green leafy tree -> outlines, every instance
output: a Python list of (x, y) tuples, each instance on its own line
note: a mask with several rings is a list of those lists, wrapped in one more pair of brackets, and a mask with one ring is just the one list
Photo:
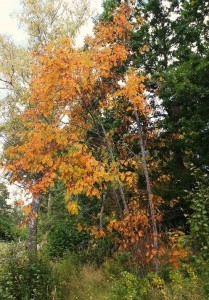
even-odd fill
[(24, 239), (25, 232), (24, 232), (19, 229), (18, 230), (18, 225), (21, 221), (23, 217), (22, 213), (16, 208), (12, 207), (12, 206), (7, 204), (7, 201), (9, 197), (9, 193), (6, 187), (3, 183), (0, 183), (0, 240), (3, 241), (10, 241), (15, 240), (18, 238), (22, 238)]
[(50, 189), (49, 193), (43, 197), (40, 206), (39, 214), (38, 231), (38, 242), (41, 248), (45, 249), (49, 254), (51, 256), (55, 257), (59, 257), (63, 256), (67, 252), (79, 252), (86, 249), (88, 244), (89, 236), (87, 232), (82, 229), (87, 224), (87, 220), (84, 220), (82, 213), (83, 211), (83, 207), (78, 215), (74, 216), (70, 215), (66, 208), (65, 193), (66, 192), (64, 186), (59, 182), (57, 182), (54, 187)]

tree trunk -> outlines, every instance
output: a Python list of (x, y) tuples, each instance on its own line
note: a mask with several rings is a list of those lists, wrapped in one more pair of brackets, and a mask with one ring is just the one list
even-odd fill
[(135, 111), (135, 115), (137, 124), (137, 128), (139, 137), (139, 142), (141, 151), (141, 155), (142, 165), (146, 182), (146, 188), (148, 197), (150, 212), (152, 229), (153, 239), (153, 247), (155, 251), (154, 260), (155, 272), (157, 273), (159, 269), (158, 258), (158, 247), (159, 249), (158, 242), (158, 233), (156, 216), (156, 212), (153, 201), (153, 195), (150, 183), (149, 173), (146, 158), (145, 148), (142, 133), (142, 129), (137, 111)]
[(29, 232), (28, 247), (32, 252), (36, 252), (37, 250), (37, 221), (38, 221), (36, 216), (34, 215), (38, 213), (39, 207), (39, 198), (37, 197), (38, 198), (34, 198), (31, 204), (32, 207), (31, 208), (30, 218), (29, 227)]
[(106, 199), (106, 191), (104, 191), (102, 197), (102, 201), (100, 213), (99, 220), (100, 218), (100, 222), (99, 227), (101, 231), (103, 228), (103, 215)]

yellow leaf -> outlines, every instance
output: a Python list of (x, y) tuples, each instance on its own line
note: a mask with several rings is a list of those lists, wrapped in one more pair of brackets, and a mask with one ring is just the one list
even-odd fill
[(80, 223), (76, 226), (78, 227), (76, 228), (78, 232), (81, 232), (83, 229)]
[(126, 111), (134, 110), (133, 109), (133, 108), (129, 106), (130, 107), (127, 107)]
[(29, 214), (31, 211), (31, 205), (30, 204), (28, 205), (24, 206), (20, 209), (27, 215), (29, 215)]
[(76, 202), (74, 201), (70, 201), (67, 205), (67, 210), (73, 215), (77, 215), (78, 213), (78, 206)]
[(35, 214), (32, 214), (31, 218), (33, 219), (37, 219), (38, 218), (38, 214), (37, 213), (33, 213)]
[(120, 179), (123, 181), (125, 178), (125, 173), (121, 173), (120, 175)]
[(152, 201), (154, 198), (154, 194), (150, 194), (149, 196), (149, 200)]

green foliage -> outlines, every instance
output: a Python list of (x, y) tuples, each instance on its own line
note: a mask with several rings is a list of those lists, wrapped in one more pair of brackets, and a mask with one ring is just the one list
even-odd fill
[(159, 300), (181, 300), (185, 299), (192, 300), (201, 300), (206, 299), (204, 292), (199, 280), (191, 267), (187, 265), (183, 265), (181, 269), (177, 270), (171, 270), (168, 275), (168, 278), (164, 279), (158, 275), (153, 273), (149, 273), (145, 278), (140, 279), (136, 277), (136, 275), (126, 271), (121, 272), (117, 277), (112, 277), (113, 284), (112, 289), (111, 299), (117, 300), (121, 299), (128, 300), (135, 300), (139, 299), (144, 300), (156, 299)]
[(29, 36), (30, 45), (34, 46), (36, 49), (40, 46), (46, 45), (49, 41), (56, 40), (64, 36), (67, 36), (73, 38), (77, 33), (80, 27), (85, 23), (87, 15), (89, 14), (89, 4), (88, 0), (79, 0), (69, 5), (67, 1), (63, 0), (34, 0), (21, 0), (22, 10), (20, 15), (18, 16), (20, 21), (21, 26), (25, 29)]
[(54, 295), (56, 297), (58, 297), (54, 299), (67, 300), (77, 300), (75, 299), (84, 300), (91, 300), (96, 299), (100, 300), (109, 299), (110, 283), (102, 269), (96, 268), (90, 265), (85, 265), (81, 263), (79, 256), (68, 254), (54, 264), (54, 272), (56, 275), (56, 283)]
[(116, 249), (115, 249), (114, 245), (110, 239), (106, 238), (102, 238), (96, 239), (92, 237), (89, 241), (87, 251), (85, 252), (83, 252), (83, 254), (86, 258), (86, 261), (98, 267), (102, 265), (107, 258), (111, 257), (114, 253)]
[(101, 265), (106, 258), (111, 256), (116, 249), (110, 239), (106, 238), (95, 239), (85, 228), (85, 226), (93, 223), (98, 222), (97, 216), (100, 209), (99, 203), (97, 199), (90, 199), (80, 195), (79, 202), (79, 214), (75, 216), (70, 215), (66, 208), (66, 202), (64, 201), (65, 189), (61, 183), (57, 183), (42, 200), (39, 214), (38, 233), (38, 241), (43, 249), (52, 257), (57, 258), (61, 257), (67, 253), (71, 255), (78, 252), (83, 261), (99, 266)]
[(18, 300), (27, 299), (41, 299), (51, 299), (50, 297), (52, 290), (53, 284), (52, 286), (53, 281), (52, 270), (49, 261), (45, 257), (41, 256), (33, 256), (26, 252), (23, 245), (19, 244), (14, 245), (10, 244), (5, 254), (2, 258), (2, 265), (0, 271), (0, 292), (2, 300), (14, 299)]
[(99, 19), (102, 20), (106, 20), (104, 21), (111, 20), (112, 20), (112, 15), (113, 11), (117, 6), (118, 5), (120, 4), (121, 0), (107, 0), (103, 2), (103, 6), (104, 10), (102, 14), (100, 15)]
[(0, 208), (1, 210), (8, 207), (6, 203), (6, 200), (9, 196), (8, 190), (7, 190), (6, 186), (2, 183), (0, 183)]
[(182, 265), (179, 269), (171, 270), (169, 274), (169, 280), (164, 289), (165, 293), (164, 294), (164, 299), (171, 299), (175, 300), (192, 299), (197, 300), (195, 299), (201, 300), (206, 299), (205, 296), (201, 283), (193, 269), (193, 268), (188, 265)]
[(78, 252), (87, 247), (88, 239), (88, 234), (84, 231), (79, 232), (77, 228), (78, 224), (82, 221), (80, 216), (71, 216), (66, 208), (66, 204), (64, 200), (65, 189), (61, 183), (56, 183), (55, 187), (52, 188), (49, 193), (42, 199), (41, 204), (39, 215), (38, 232), (38, 243), (40, 243), (42, 248), (46, 250), (49, 255), (53, 257), (59, 257), (63, 256), (65, 252)]
[[(162, 124), (166, 131), (167, 138), (169, 137), (168, 147), (170, 151), (177, 149), (182, 153), (183, 163), (185, 167), (192, 164), (196, 167), (201, 168), (202, 171), (205, 172), (209, 159), (209, 155), (207, 146), (208, 142), (208, 129), (207, 125), (208, 121), (207, 115), (209, 111), (208, 98), (209, 100), (209, 84), (208, 77), (209, 65), (208, 60), (209, 54), (207, 50), (204, 55), (194, 54), (190, 55), (187, 60), (182, 63), (176, 68), (171, 69), (165, 76), (160, 89), (160, 95), (163, 99), (163, 104), (168, 114), (165, 118)], [(179, 134), (179, 138), (170, 138), (175, 134)]]
[(22, 218), (22, 216), (21, 212), (7, 204), (6, 200), (8, 199), (9, 195), (8, 191), (6, 187), (3, 183), (0, 183), (0, 241), (10, 241), (14, 240), (18, 238), (23, 238), (23, 240), (25, 236), (25, 232), (19, 229), (17, 226)]
[(192, 195), (190, 196), (192, 197), (191, 204), (192, 213), (189, 219), (189, 221), (191, 229), (191, 240), (193, 248), (197, 254), (196, 255), (204, 259), (204, 260), (208, 260), (209, 258), (209, 188), (205, 186), (200, 186), (196, 192)]
[(199, 277), (201, 281), (203, 287), (206, 295), (207, 297), (206, 299), (208, 300), (209, 298), (209, 280), (208, 282), (209, 274), (209, 259), (204, 259), (203, 257), (197, 256), (195, 258), (194, 256), (194, 261), (193, 263), (197, 271), (197, 274), (199, 274)]
[(3, 241), (15, 241), (19, 239), (21, 240), (25, 240), (27, 236), (27, 231), (25, 228), (21, 229), (18, 226), (20, 223), (23, 217), (21, 212), (20, 212), (14, 208), (10, 208), (8, 211), (4, 211), (4, 214), (0, 213), (0, 240)]
[(50, 231), (48, 235), (47, 248), (49, 254), (55, 257), (57, 257), (61, 256), (66, 252), (78, 252), (85, 249), (87, 247), (88, 241), (88, 235), (85, 230), (80, 232), (76, 229), (77, 222), (75, 217), (70, 217), (72, 218), (67, 218), (63, 220), (59, 220), (52, 230)]
[(126, 271), (124, 271), (120, 273), (120, 277), (119, 278), (115, 280), (115, 279), (112, 275), (111, 279), (113, 280), (114, 284), (112, 290), (112, 295), (111, 299), (114, 300), (120, 299), (129, 300), (133, 300), (138, 298), (140, 291), (139, 283), (137, 277), (131, 273)]
[[(148, 83), (150, 102), (156, 111), (155, 115), (159, 134), (150, 150), (151, 155), (156, 157), (160, 164), (161, 174), (170, 173), (171, 179), (169, 183), (157, 189), (157, 193), (161, 195), (166, 202), (172, 199), (182, 199), (174, 208), (164, 207), (164, 228), (181, 227), (188, 231), (185, 216), (190, 214), (189, 202), (185, 200), (186, 194), (185, 190), (191, 190), (195, 185), (195, 179), (192, 173), (192, 167), (199, 168), (207, 175), (209, 159), (208, 142), (208, 105), (209, 101), (208, 84), (208, 21), (206, 17), (208, 13), (208, 1), (185, 1), (169, 0), (165, 3), (161, 0), (149, 0), (147, 1), (136, 1), (136, 16), (143, 16), (143, 22), (141, 27), (132, 33), (132, 46), (134, 51), (138, 51), (144, 45), (148, 46), (148, 51), (140, 51), (136, 57), (135, 64), (151, 77)], [(161, 110), (156, 110), (159, 104)], [(161, 99), (160, 105), (157, 96)]]
[(2, 217), (1, 215), (0, 224), (0, 241), (5, 240), (9, 241), (13, 239), (15, 234), (14, 233), (13, 228), (11, 222), (11, 220), (8, 214), (5, 213)]
[[(31, 299), (38, 300), (50, 299), (69, 300), (77, 299), (82, 300), (104, 299), (111, 300), (148, 300), (152, 299), (161, 300), (207, 300), (202, 287), (207, 291), (208, 286), (206, 277), (200, 277), (204, 282), (198, 277), (190, 265), (182, 265), (179, 269), (171, 270), (164, 277), (150, 272), (146, 277), (142, 278), (138, 277), (137, 272), (130, 272), (127, 268), (127, 257), (119, 255), (113, 259), (106, 260), (102, 267), (96, 268), (91, 265), (83, 263), (80, 255), (76, 254), (66, 254), (57, 260), (50, 261), (39, 252), (36, 257), (27, 253), (24, 249), (24, 245), (1, 245), (2, 258), (0, 272), (0, 291), (2, 300), (14, 299), (21, 300), (27, 300)], [(205, 268), (205, 273), (208, 268), (208, 264)]]
[(188, 240), (194, 251), (192, 258), (195, 267), (202, 280), (205, 291), (209, 298), (209, 285), (208, 281), (209, 273), (209, 188), (205, 184), (200, 184), (196, 191), (195, 191), (188, 196), (191, 198), (191, 205), (192, 213), (189, 218), (189, 222), (191, 230)]

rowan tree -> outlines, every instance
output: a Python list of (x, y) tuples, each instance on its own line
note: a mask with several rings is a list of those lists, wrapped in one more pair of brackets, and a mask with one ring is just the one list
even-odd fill
[[(44, 48), (35, 55), (36, 64), (32, 68), (32, 78), (30, 92), (30, 107), (21, 115), (25, 128), (18, 135), (21, 142), (18, 146), (9, 148), (6, 153), (7, 161), (7, 168), (13, 172), (12, 181), (22, 181), (33, 195), (37, 199), (53, 185), (55, 180), (62, 181), (66, 188), (66, 196), (67, 208), (71, 214), (78, 214), (77, 196), (84, 194), (88, 197), (97, 197), (101, 202), (101, 209), (100, 216), (103, 214), (107, 199), (112, 202), (117, 209), (121, 219), (126, 218), (131, 214), (129, 207), (131, 202), (135, 200), (140, 203), (143, 214), (147, 215), (149, 225), (148, 236), (145, 240), (149, 245), (154, 260), (155, 270), (158, 271), (158, 235), (157, 222), (161, 218), (157, 216), (156, 209), (158, 204), (152, 192), (152, 184), (150, 180), (142, 124), (149, 116), (150, 110), (144, 94), (144, 77), (131, 64), (133, 54), (130, 47), (130, 34), (134, 26), (140, 26), (132, 17), (134, 8), (131, 3), (122, 3), (120, 7), (116, 10), (112, 21), (104, 22), (99, 22), (95, 28), (95, 37), (86, 39), (86, 50), (75, 50), (67, 38), (61, 40), (55, 44), (51, 43)], [(138, 154), (132, 153), (129, 149), (129, 141), (131, 135), (139, 144)], [(145, 180), (145, 191), (141, 192), (138, 185), (138, 170), (140, 166)], [(115, 126), (111, 127), (108, 123), (108, 117), (114, 117), (116, 121)], [(100, 222), (99, 235), (106, 234), (101, 230), (102, 216)], [(138, 240), (133, 243), (136, 249)], [(120, 131), (121, 125), (126, 131)]]
[(55, 1), (51, 0), (43, 1), (23, 0), (21, 3), (21, 11), (16, 16), (21, 26), (26, 32), (26, 40), (25, 45), (18, 45), (11, 37), (4, 35), (0, 35), (0, 88), (2, 92), (0, 107), (2, 112), (1, 125), (0, 130), (5, 149), (8, 145), (18, 143), (14, 133), (22, 126), (19, 117), (21, 113), (28, 105), (28, 89), (31, 76), (30, 67), (32, 60), (31, 52), (38, 49), (53, 40), (54, 42), (63, 36), (69, 36), (73, 41), (79, 31), (80, 27), (84, 24), (89, 15), (88, 0), (81, 0), (72, 5), (63, 0)]
[(56, 1), (51, 0), (43, 1), (23, 0), (21, 3), (21, 11), (16, 15), (21, 27), (26, 31), (26, 40), (25, 45), (19, 45), (9, 37), (2, 35), (0, 38), (0, 88), (3, 92), (1, 98), (1, 110), (3, 113), (1, 120), (1, 138), (5, 149), (12, 145), (19, 145), (21, 142), (15, 133), (22, 130), (24, 126), (20, 117), (21, 114), (30, 104), (28, 100), (29, 94), (29, 83), (31, 79), (30, 65), (33, 59), (31, 52), (39, 49), (48, 43), (53, 40), (54, 42), (63, 36), (69, 36), (73, 41), (79, 31), (79, 29), (84, 23), (89, 15), (88, 1), (82, 0), (70, 5), (67, 1), (62, 0)]

